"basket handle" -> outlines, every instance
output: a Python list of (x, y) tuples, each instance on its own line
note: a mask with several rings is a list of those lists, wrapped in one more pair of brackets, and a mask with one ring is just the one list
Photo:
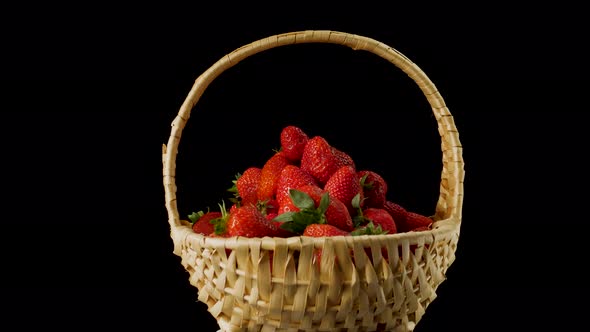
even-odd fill
[(180, 108), (179, 112), (173, 122), (168, 144), (163, 146), (163, 171), (166, 206), (168, 213), (171, 228), (181, 226), (177, 205), (175, 177), (176, 173), (176, 159), (178, 151), (178, 146), (182, 132), (190, 116), (191, 111), (211, 82), (223, 72), (250, 56), (279, 46), (308, 43), (325, 43), (338, 44), (350, 47), (355, 50), (364, 50), (375, 54), (389, 61), (408, 75), (416, 83), (423, 93), (431, 106), (437, 122), (442, 144), (443, 166), (441, 178), (439, 199), (436, 207), (435, 220), (441, 220), (452, 219), (453, 222), (460, 223), (461, 219), (463, 196), (464, 164), (459, 136), (452, 116), (438, 90), (422, 70), (397, 50), (371, 38), (336, 31), (322, 30), (309, 30), (280, 34), (261, 39), (241, 47), (226, 55), (219, 60), (198, 77)]

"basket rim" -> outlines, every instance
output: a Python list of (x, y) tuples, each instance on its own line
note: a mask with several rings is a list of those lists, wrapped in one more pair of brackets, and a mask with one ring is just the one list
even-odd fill
[(376, 243), (386, 243), (392, 241), (414, 245), (422, 243), (427, 244), (434, 243), (437, 238), (459, 233), (460, 227), (460, 222), (456, 217), (451, 217), (446, 219), (435, 221), (432, 229), (418, 232), (409, 231), (392, 234), (368, 235), (342, 235), (330, 237), (311, 237), (300, 235), (285, 238), (277, 237), (243, 237), (239, 236), (227, 237), (213, 237), (193, 232), (190, 222), (181, 219), (182, 224), (174, 228), (173, 232), (182, 237), (188, 242), (197, 241), (201, 247), (224, 247), (227, 249), (235, 249), (241, 245), (249, 245), (255, 242), (260, 244), (263, 250), (273, 250), (276, 243), (280, 242), (287, 245), (290, 248), (297, 248), (301, 246), (302, 237), (306, 242), (311, 243), (316, 247), (322, 247), (326, 244), (326, 239), (336, 240), (343, 239), (348, 242), (359, 244), (366, 247)]

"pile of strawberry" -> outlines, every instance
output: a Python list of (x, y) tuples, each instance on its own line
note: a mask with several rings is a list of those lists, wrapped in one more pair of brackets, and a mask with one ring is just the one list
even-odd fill
[(287, 126), (282, 129), (280, 136), (280, 149), (268, 159), (262, 167), (250, 167), (237, 175), (230, 190), (234, 196), (230, 200), (233, 204), (228, 212), (223, 201), (219, 211), (196, 212), (189, 216), (194, 232), (212, 237), (282, 237), (301, 236), (321, 237), (325, 236), (391, 234), (403, 232), (429, 230), (434, 222), (431, 218), (408, 210), (387, 198), (388, 187), (386, 181), (377, 173), (371, 170), (357, 170), (353, 159), (346, 153), (332, 146), (321, 136), (309, 137), (300, 127)]

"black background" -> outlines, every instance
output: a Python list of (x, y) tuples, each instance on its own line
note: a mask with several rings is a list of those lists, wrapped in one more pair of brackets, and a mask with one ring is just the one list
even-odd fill
[[(216, 327), (171, 248), (161, 173), (161, 145), (167, 142), (171, 123), (195, 79), (218, 59), (242, 45), (277, 33), (313, 29), (337, 30), (372, 37), (399, 50), (421, 67), (437, 86), (453, 114), (464, 149), (466, 176), (462, 227), (457, 259), (416, 331), (566, 330), (580, 324), (589, 287), (584, 273), (587, 226), (585, 172), (588, 73), (582, 15), (577, 8), (495, 6), (402, 8), (397, 6), (293, 5), (287, 9), (227, 5), (169, 9), (160, 5), (61, 7), (55, 5), (5, 9), (2, 24), (2, 100), (3, 186), (0, 297), (6, 309), (0, 315), (24, 329), (39, 326), (67, 331), (120, 327), (138, 330), (163, 324), (169, 330), (216, 331)], [(357, 166), (379, 170), (390, 183), (390, 197), (419, 212), (431, 213), (437, 200), (441, 168), (440, 142), (434, 118), (424, 97), (412, 81), (399, 70), (374, 55), (332, 45), (302, 45), (277, 49), (253, 56), (222, 74), (208, 89), (196, 107), (183, 136), (178, 159), (179, 209), (181, 214), (217, 205), (236, 172), (263, 162), (277, 146), (281, 127), (296, 123), (311, 135), (321, 135), (356, 159)]]

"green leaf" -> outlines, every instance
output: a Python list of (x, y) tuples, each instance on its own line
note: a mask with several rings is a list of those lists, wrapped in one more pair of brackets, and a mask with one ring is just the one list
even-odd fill
[(292, 221), (293, 219), (293, 215), (297, 213), (295, 212), (286, 212), (279, 215), (272, 220), (276, 221), (285, 222)]
[(360, 215), (360, 216), (358, 215), (352, 218), (352, 219), (354, 227), (356, 228), (363, 224), (367, 222), (367, 220), (364, 216)]
[(220, 235), (225, 234), (227, 230), (227, 218), (221, 217), (210, 220), (210, 223), (214, 225), (214, 230), (215, 234)]
[(196, 223), (205, 213), (203, 211), (200, 211), (196, 212), (192, 212), (189, 216), (188, 214), (188, 218), (192, 223), (192, 224)]
[(274, 220), (280, 221), (284, 221), (280, 228), (285, 229), (297, 234), (302, 234), (306, 227), (311, 224), (318, 223), (326, 223), (325, 215), (321, 213), (317, 209), (313, 208), (314, 209), (303, 209), (297, 212), (287, 212), (277, 216)]
[(221, 217), (210, 220), (209, 222), (214, 225), (214, 230), (215, 234), (220, 235), (224, 235), (227, 231), (227, 220), (229, 219), (229, 215), (226, 209), (225, 202), (223, 199), (220, 204), (219, 202), (218, 204), (222, 216)]
[(237, 180), (241, 177), (241, 173), (237, 173), (234, 180), (232, 180), (233, 185), (229, 188), (228, 187), (227, 191), (233, 193), (233, 195), (234, 197), (229, 200), (235, 199), (233, 200), (238, 200), (240, 197), (237, 188)]
[(354, 231), (350, 234), (354, 236), (363, 235), (376, 235), (387, 234), (388, 232), (389, 231), (384, 231), (380, 225), (375, 226), (372, 221), (367, 224), (367, 225), (354, 230)]
[(301, 230), (300, 232), (300, 226), (292, 222), (285, 222), (280, 225), (280, 228), (294, 233), (297, 234), (302, 234), (303, 231)]
[(298, 190), (294, 189), (290, 189), (289, 192), (292, 201), (295, 206), (302, 210), (304, 209), (308, 209), (315, 208), (315, 203), (311, 197), (308, 194)]
[(325, 192), (321, 197), (319, 206), (318, 207), (318, 211), (322, 214), (324, 214), (327, 210), (329, 206), (330, 202), (329, 192)]

